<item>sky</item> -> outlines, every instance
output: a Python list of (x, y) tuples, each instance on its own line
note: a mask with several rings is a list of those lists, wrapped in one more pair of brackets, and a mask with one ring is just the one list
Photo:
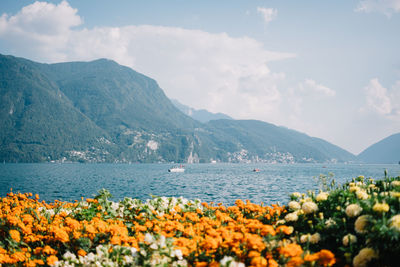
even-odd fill
[(45, 63), (73, 61), (88, 61), (100, 58), (107, 58), (129, 67), (156, 80), (167, 96), (193, 108), (225, 113), (236, 119), (256, 119), (282, 126), (324, 139), (355, 154), (384, 138), (400, 131), (400, 0), (348, 0), (326, 1), (209, 0), (148, 0), (144, 1), (128, 0), (60, 0), (54, 1), (0, 0), (0, 53), (22, 57)]

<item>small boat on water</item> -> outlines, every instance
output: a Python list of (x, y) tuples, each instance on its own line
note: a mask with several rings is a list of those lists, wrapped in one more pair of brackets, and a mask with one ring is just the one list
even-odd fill
[(173, 167), (169, 169), (168, 168), (168, 172), (183, 172), (185, 171), (184, 166), (180, 165), (179, 167)]
[(256, 168), (252, 170), (254, 171), (252, 172), (260, 172), (260, 169)]

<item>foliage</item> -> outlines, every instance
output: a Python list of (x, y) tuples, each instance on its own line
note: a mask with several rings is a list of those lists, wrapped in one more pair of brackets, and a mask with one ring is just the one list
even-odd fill
[[(370, 266), (397, 266), (400, 258), (400, 177), (388, 178), (374, 182), (373, 179), (360, 176), (341, 186), (335, 185), (334, 182), (329, 184), (325, 175), (320, 178), (324, 189), (318, 193), (310, 192), (306, 194), (292, 194), (292, 200), (288, 205), (288, 210), (284, 220), (286, 224), (294, 227), (298, 241), (311, 249), (322, 247), (331, 250), (338, 257), (340, 265), (366, 266), (369, 262)], [(316, 208), (310, 212), (312, 206)]]

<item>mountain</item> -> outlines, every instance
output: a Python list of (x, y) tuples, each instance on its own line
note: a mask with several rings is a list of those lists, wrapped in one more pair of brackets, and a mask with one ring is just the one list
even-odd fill
[[(353, 161), (355, 156), (323, 140), (310, 137), (301, 133), (260, 121), (239, 121), (228, 119), (211, 120), (205, 124), (196, 120), (180, 111), (166, 96), (156, 81), (129, 68), (122, 66), (111, 60), (103, 59), (87, 62), (71, 62), (52, 64), (43, 64), (17, 57), (0, 55), (0, 161), (13, 162), (58, 162), (71, 161), (94, 162), (208, 162), (212, 161), (229, 162), (314, 162)], [(216, 119), (219, 115), (208, 113), (208, 118)]]
[(330, 162), (343, 161), (352, 161), (356, 158), (352, 154), (319, 138), (315, 138), (299, 132), (265, 122), (254, 120), (218, 120), (212, 121), (207, 125), (212, 137), (215, 142), (223, 147), (228, 143), (236, 145), (229, 154), (228, 161), (234, 161), (240, 159), (250, 161), (258, 161), (270, 163), (321, 162), (332, 161)]
[(382, 163), (395, 164), (400, 163), (400, 133), (396, 133), (372, 145), (366, 149), (358, 155), (358, 159), (366, 163)]
[(233, 120), (230, 116), (222, 113), (213, 113), (203, 109), (198, 110), (185, 105), (180, 103), (178, 100), (172, 99), (171, 100), (171, 101), (180, 111), (198, 121), (203, 122), (201, 123), (206, 123), (212, 120), (227, 119)]

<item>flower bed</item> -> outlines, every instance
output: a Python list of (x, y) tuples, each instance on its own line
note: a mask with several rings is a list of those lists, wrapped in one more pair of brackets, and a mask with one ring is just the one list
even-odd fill
[(341, 186), (327, 186), (325, 182), (320, 193), (310, 192), (304, 194), (294, 193), (287, 206), (266, 206), (237, 200), (234, 206), (215, 205), (181, 198), (156, 197), (145, 202), (136, 199), (126, 198), (119, 202), (111, 202), (109, 191), (101, 190), (95, 198), (70, 203), (57, 201), (49, 204), (39, 200), (39, 196), (28, 193), (10, 193), (0, 200), (0, 263), (5, 265), (35, 266), (40, 265), (63, 266), (228, 266), (327, 266), (335, 265), (374, 266), (379, 265), (398, 266), (400, 251), (399, 239), (400, 231), (400, 177), (390, 178), (375, 182), (359, 177), (352, 182)]

